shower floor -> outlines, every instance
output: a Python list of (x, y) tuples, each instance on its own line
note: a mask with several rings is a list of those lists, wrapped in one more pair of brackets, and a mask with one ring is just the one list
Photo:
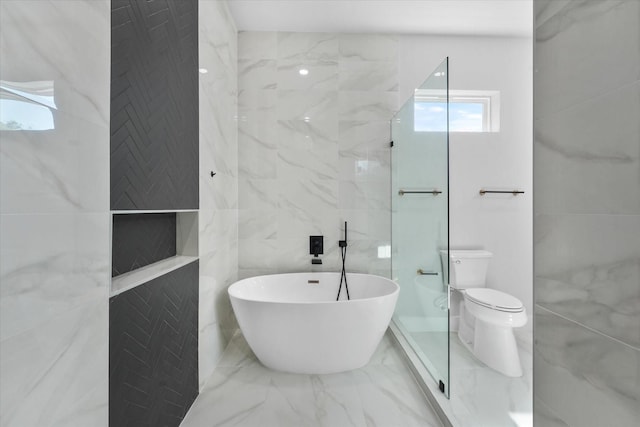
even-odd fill
[[(450, 333), (450, 400), (439, 399), (452, 424), (457, 427), (529, 427), (533, 425), (532, 418), (532, 354), (521, 347), (518, 348), (524, 373), (522, 378), (510, 378), (498, 373), (475, 358), (461, 343), (456, 333)], [(447, 344), (441, 341), (447, 336), (441, 333), (423, 332), (411, 334), (413, 338), (421, 348), (426, 349)], [(435, 360), (439, 365), (446, 364), (446, 360)]]
[(180, 427), (242, 426), (281, 427), (320, 426), (336, 427), (351, 426), (380, 426), (425, 427), (442, 425), (429, 405), (404, 361), (399, 349), (387, 332), (369, 364), (363, 368), (345, 373), (325, 375), (312, 375), (290, 374), (274, 371), (262, 366), (254, 356), (241, 333), (236, 334), (222, 356), (220, 362), (206, 384), (182, 423)]

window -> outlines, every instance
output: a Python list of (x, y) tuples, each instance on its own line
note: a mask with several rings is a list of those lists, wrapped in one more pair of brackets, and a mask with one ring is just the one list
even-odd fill
[[(499, 91), (449, 91), (449, 132), (499, 132)], [(442, 91), (416, 90), (414, 101), (414, 131), (419, 132), (443, 132), (447, 130), (446, 96)]]

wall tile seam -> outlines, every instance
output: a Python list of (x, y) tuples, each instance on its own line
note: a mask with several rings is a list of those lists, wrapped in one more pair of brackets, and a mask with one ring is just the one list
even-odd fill
[(570, 322), (587, 330), (602, 337), (606, 338), (615, 342), (616, 343), (626, 347), (640, 354), (640, 348), (627, 343), (617, 338), (608, 335), (593, 328), (583, 324), (575, 320), (568, 318), (563, 315), (553, 311), (541, 305), (536, 302), (535, 307), (562, 319), (566, 321)]
[(110, 219), (109, 215), (113, 212), (109, 210), (102, 211), (84, 211), (52, 212), (31, 212), (27, 211), (23, 212), (0, 212), (0, 217), (33, 216), (43, 216), (41, 217), (50, 216), (60, 216), (64, 217), (73, 216), (97, 216), (104, 215), (106, 219)]
[[(550, 404), (543, 398), (544, 396), (539, 395), (535, 394), (535, 386), (533, 389), (533, 408), (532, 406), (534, 418), (537, 411), (536, 410), (536, 401), (543, 406), (546, 413), (552, 415), (555, 419), (565, 422), (561, 416), (555, 409), (551, 408)], [(570, 426), (564, 424), (568, 427)]]
[(640, 217), (640, 212), (636, 213), (602, 213), (592, 212), (594, 213), (586, 212), (539, 212), (533, 211), (534, 219), (534, 227), (535, 223), (536, 217), (552, 217), (550, 218), (559, 217), (613, 217), (617, 218), (626, 217), (633, 218)]
[[(0, 340), (0, 344), (20, 337), (27, 336), (35, 331), (42, 331), (43, 326), (55, 322), (59, 319), (63, 319), (69, 316), (71, 312), (79, 310), (93, 304), (98, 305), (102, 303), (108, 306), (110, 296), (108, 291), (109, 285), (101, 286), (105, 290), (103, 295), (96, 296), (89, 298), (85, 298), (80, 302), (67, 307), (63, 310), (48, 316), (36, 324), (27, 329), (21, 330), (8, 336), (3, 336)], [(84, 326), (79, 326), (78, 329), (84, 328)]]

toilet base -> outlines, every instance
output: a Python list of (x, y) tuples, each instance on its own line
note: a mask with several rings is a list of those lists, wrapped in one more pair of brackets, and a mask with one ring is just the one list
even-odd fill
[(523, 373), (521, 366), (516, 342), (512, 327), (503, 327), (483, 321), (473, 316), (466, 308), (463, 301), (460, 305), (460, 323), (458, 336), (462, 344), (479, 360), (491, 368), (509, 377), (521, 377)]
[(476, 318), (474, 331), (473, 354), (480, 360), (491, 368), (509, 377), (521, 377), (523, 373), (521, 366), (516, 340), (511, 327), (502, 327), (490, 324)]

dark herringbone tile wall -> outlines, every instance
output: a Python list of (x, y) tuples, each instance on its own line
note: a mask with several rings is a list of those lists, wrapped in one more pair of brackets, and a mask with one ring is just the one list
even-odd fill
[(112, 0), (111, 105), (111, 210), (137, 209), (158, 210), (197, 209), (199, 197), (198, 184), (198, 136), (198, 11), (197, 0)]
[(109, 362), (109, 426), (114, 427), (178, 427), (198, 393), (198, 261), (181, 268), (110, 299)]
[(113, 215), (112, 250), (112, 278), (119, 275), (150, 264), (176, 255), (176, 212), (171, 213), (131, 214)]

